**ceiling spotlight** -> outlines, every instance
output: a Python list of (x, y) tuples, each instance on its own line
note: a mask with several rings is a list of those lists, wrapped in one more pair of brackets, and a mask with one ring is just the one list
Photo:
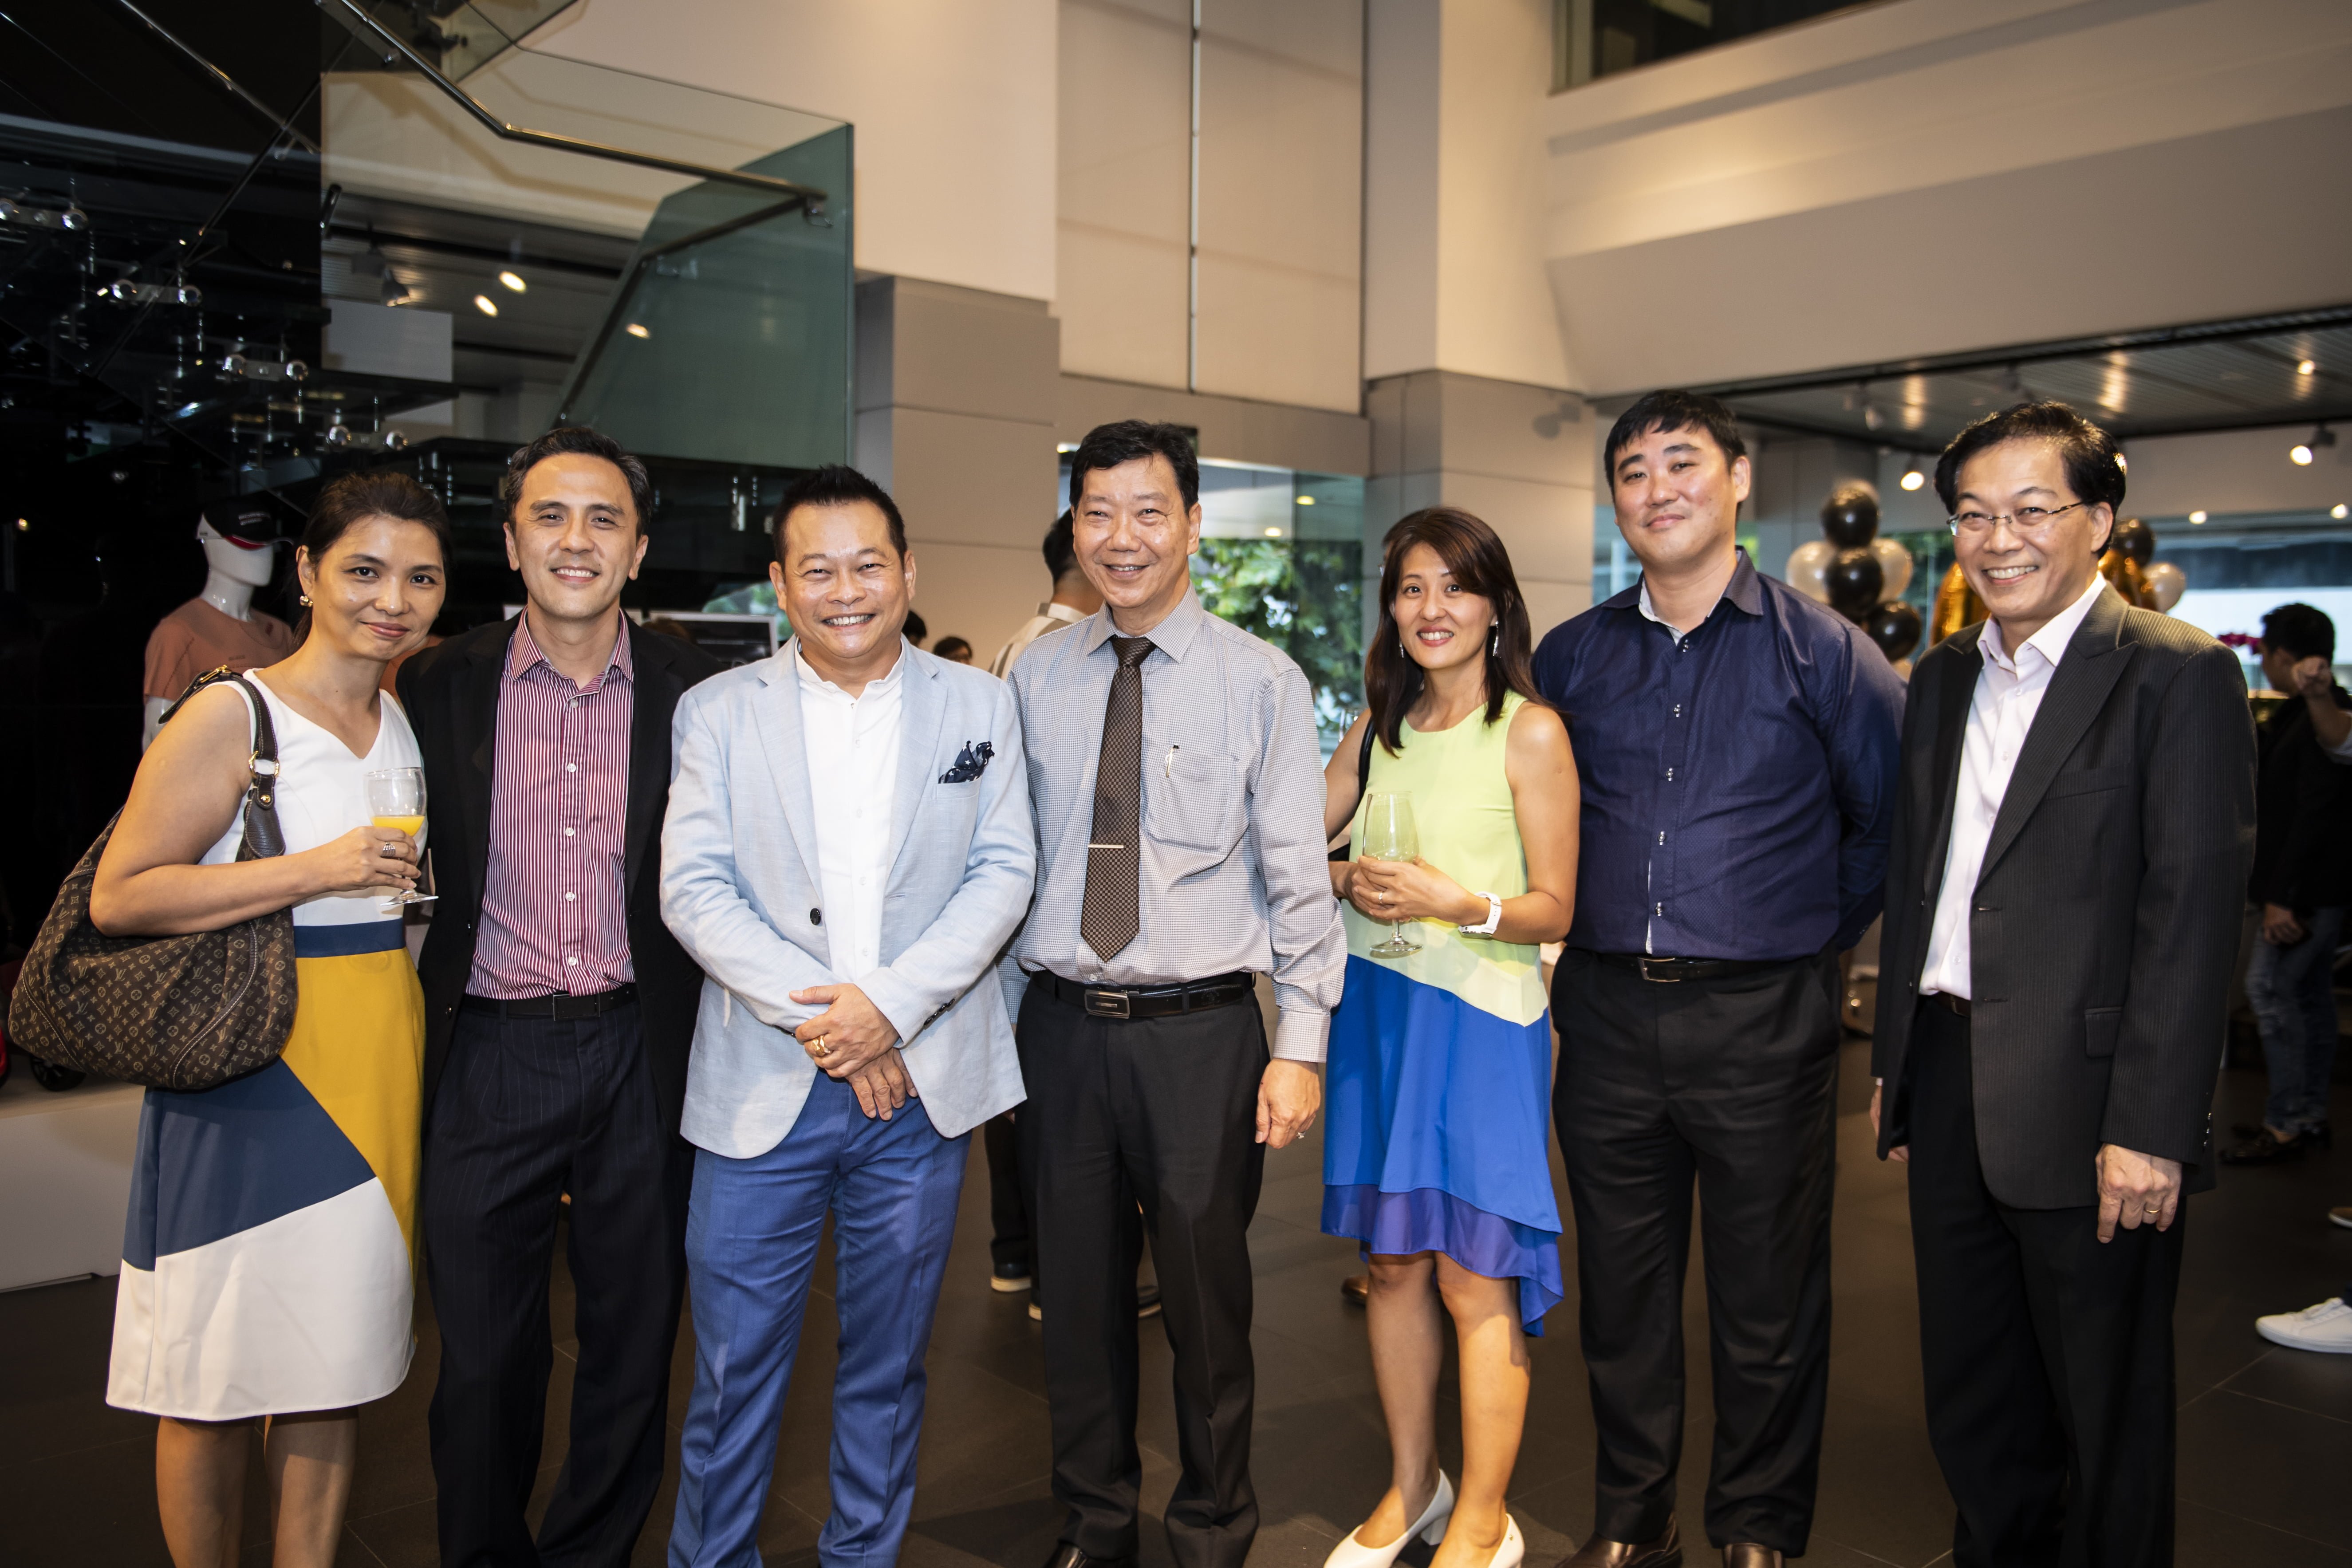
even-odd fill
[(499, 314), (498, 304), (486, 295), (478, 294), (473, 298), (473, 303), (479, 311), (488, 316), (495, 318)]
[(1926, 477), (1914, 463), (1907, 467), (1898, 481), (1900, 488), (1906, 491), (1916, 491), (1926, 484)]
[(1316, 500), (1312, 495), (1302, 495), (1296, 496), (1296, 504), (1302, 506), (1311, 506), (1316, 504)]
[(2338, 503), (2331, 509), (2330, 513), (2331, 518), (2340, 521), (2345, 520), (2348, 514), (2352, 514), (2352, 508), (2347, 508), (2346, 503)]
[(384, 272), (380, 288), (380, 299), (382, 303), (387, 306), (396, 306), (405, 301), (409, 292), (406, 286), (388, 269)]
[(650, 330), (642, 323), (631, 322), (624, 329), (628, 335), (642, 340), (650, 339)]
[(2310, 466), (2315, 459), (2317, 450), (2335, 447), (2336, 440), (2335, 433), (2323, 424), (2316, 427), (2307, 441), (2291, 447), (2288, 454), (2292, 462), (2298, 466)]
[(2289, 451), (2290, 460), (2298, 466), (2309, 466), (2315, 461), (2315, 454), (2313, 449), (2308, 444), (2298, 444), (2292, 447)]
[(2296, 372), (2298, 375), (2308, 376), (2315, 373), (2315, 361), (2306, 358), (2297, 362)]
[(509, 290), (519, 293), (526, 292), (527, 287), (525, 279), (512, 270), (502, 270), (498, 275), (498, 281)]
[(2189, 512), (2189, 521), (2195, 525), (2201, 525), (2209, 520), (2209, 512), (2201, 509)]
[(1265, 536), (1270, 538), (1277, 538), (1282, 537), (1284, 531), (1279, 526), (1268, 525), (1264, 530)]

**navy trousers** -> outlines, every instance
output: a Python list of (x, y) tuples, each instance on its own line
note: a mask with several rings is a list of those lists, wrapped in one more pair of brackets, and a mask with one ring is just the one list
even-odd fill
[(926, 1394), (925, 1357), (953, 1230), (970, 1137), (940, 1138), (916, 1099), (885, 1120), (866, 1118), (848, 1086), (819, 1075), (793, 1130), (768, 1152), (740, 1161), (698, 1150), (686, 1243), (697, 1376), (682, 1435), (680, 1480), (669, 1548), (671, 1568), (761, 1568), (758, 1536), (775, 1464), (780, 1422), (825, 1218), (835, 1216), (839, 1345), (830, 1463), (832, 1508), (817, 1546), (824, 1568), (887, 1568), (895, 1562), (912, 1511), (917, 1444)]

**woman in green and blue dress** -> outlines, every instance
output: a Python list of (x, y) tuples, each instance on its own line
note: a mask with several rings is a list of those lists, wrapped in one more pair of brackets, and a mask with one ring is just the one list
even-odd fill
[[(1338, 749), (1327, 773), (1327, 832), (1354, 822), (1349, 860), (1332, 864), (1334, 892), (1345, 900), (1349, 953), (1344, 996), (1331, 1021), (1322, 1229), (1356, 1239), (1370, 1260), (1369, 1331), (1393, 1455), (1391, 1484), (1370, 1517), (1331, 1552), (1326, 1568), (1387, 1568), (1415, 1535), (1438, 1545), (1431, 1568), (1517, 1568), (1525, 1542), (1503, 1507), (1528, 1398), (1527, 1337), (1564, 1294), (1548, 1152), (1551, 1037), (1537, 948), (1569, 930), (1576, 880), (1579, 783), (1563, 720), (1531, 697), (1529, 620), (1504, 546), (1486, 522), (1444, 506), (1405, 517), (1386, 539), (1378, 631), (1366, 666), (1369, 709)], [(1458, 1340), (1465, 1468), (1458, 1495), (1436, 1464), (1437, 1392), (1447, 1320)], [(1412, 860), (1365, 860), (1360, 795), (1407, 794), (1420, 847)], [(1374, 952), (1400, 923), (1420, 945), (1402, 957)]]

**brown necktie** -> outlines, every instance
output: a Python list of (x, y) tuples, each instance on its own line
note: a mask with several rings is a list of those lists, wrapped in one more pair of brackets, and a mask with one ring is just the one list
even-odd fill
[(1087, 876), (1080, 919), (1080, 934), (1099, 958), (1108, 960), (1132, 942), (1139, 928), (1139, 826), (1142, 752), (1142, 700), (1140, 665), (1155, 647), (1147, 637), (1112, 637), (1118, 662), (1107, 703), (1099, 756)]

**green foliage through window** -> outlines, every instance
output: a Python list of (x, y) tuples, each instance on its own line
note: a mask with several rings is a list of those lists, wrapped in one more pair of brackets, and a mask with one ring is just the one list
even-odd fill
[(1281, 648), (1300, 665), (1312, 687), (1321, 746), (1328, 755), (1363, 705), (1362, 546), (1349, 540), (1204, 538), (1192, 563), (1195, 587), (1207, 610)]

